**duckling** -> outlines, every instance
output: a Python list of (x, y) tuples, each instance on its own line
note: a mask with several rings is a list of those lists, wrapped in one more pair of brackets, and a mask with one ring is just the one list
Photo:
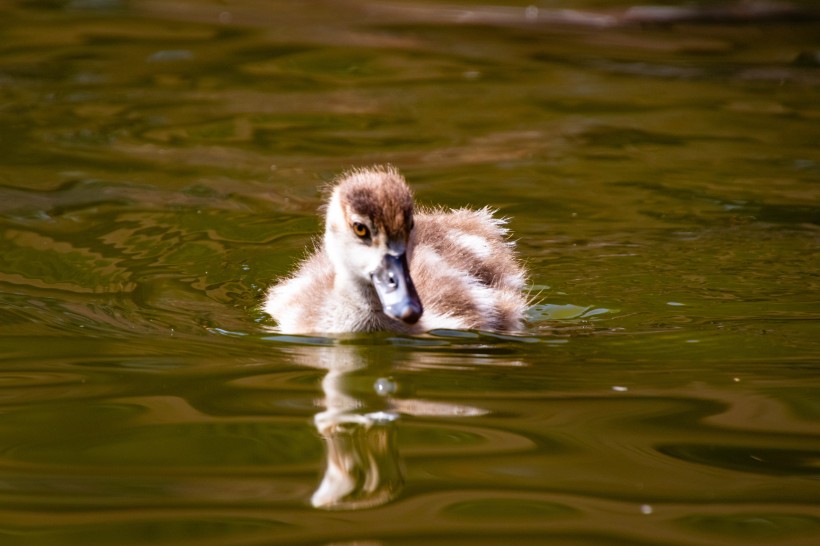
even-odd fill
[(414, 209), (413, 196), (402, 175), (393, 166), (376, 166), (348, 171), (336, 181), (324, 210), (325, 226), (323, 239), (316, 250), (301, 263), (293, 274), (272, 286), (262, 308), (277, 321), (280, 331), (294, 334), (390, 331), (415, 334), (437, 329), (521, 330), (528, 302), (523, 290), (528, 276), (517, 257), (504, 219), (495, 217), (491, 209)]

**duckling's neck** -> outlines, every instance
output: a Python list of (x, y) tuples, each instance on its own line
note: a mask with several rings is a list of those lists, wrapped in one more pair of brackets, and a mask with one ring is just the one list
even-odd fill
[(356, 302), (356, 307), (371, 309), (375, 310), (380, 308), (378, 298), (371, 284), (360, 277), (353, 275), (346, 271), (337, 269), (335, 272), (333, 288), (334, 295), (347, 301)]
[(332, 293), (326, 313), (327, 320), (332, 330), (341, 332), (350, 331), (373, 331), (382, 329), (385, 321), (390, 320), (384, 314), (377, 296), (371, 284), (364, 282), (360, 278), (352, 276), (344, 272), (337, 271), (334, 277)]

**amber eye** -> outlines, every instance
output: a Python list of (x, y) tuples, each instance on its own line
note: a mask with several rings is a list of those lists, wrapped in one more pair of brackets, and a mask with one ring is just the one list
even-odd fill
[(367, 226), (363, 224), (358, 222), (353, 222), (353, 231), (359, 238), (364, 239), (370, 236), (370, 231)]

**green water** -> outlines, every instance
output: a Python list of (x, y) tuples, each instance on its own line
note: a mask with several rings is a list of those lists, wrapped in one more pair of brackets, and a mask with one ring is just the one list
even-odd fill
[[(587, 544), (685, 545), (818, 544), (820, 531), (820, 23), (807, 17), (753, 22), (597, 26), (549, 23), (517, 4), (244, 1), (73, 1), (6, 2), (0, 10), (0, 541), (2, 545)], [(416, 338), (382, 335), (334, 339), (276, 335), (256, 308), (266, 287), (293, 267), (319, 228), (320, 187), (349, 166), (391, 162), (403, 171), (422, 204), (496, 206), (510, 221), (538, 297), (523, 335), (440, 331)], [(541, 8), (586, 8), (617, 16), (625, 2), (542, 3)]]

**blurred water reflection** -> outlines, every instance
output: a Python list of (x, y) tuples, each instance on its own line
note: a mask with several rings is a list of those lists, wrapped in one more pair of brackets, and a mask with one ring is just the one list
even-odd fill
[(379, 394), (374, 385), (366, 402), (355, 384), (355, 371), (367, 367), (369, 359), (356, 347), (333, 347), (318, 349), (319, 361), (310, 364), (329, 370), (322, 382), (325, 409), (314, 417), (314, 422), (326, 445), (326, 466), (322, 482), (311, 498), (314, 507), (340, 509), (355, 509), (376, 506), (389, 501), (399, 494), (404, 482), (402, 464), (396, 442), (395, 421), (399, 416), (390, 408), (388, 403), (374, 404), (374, 394)]

